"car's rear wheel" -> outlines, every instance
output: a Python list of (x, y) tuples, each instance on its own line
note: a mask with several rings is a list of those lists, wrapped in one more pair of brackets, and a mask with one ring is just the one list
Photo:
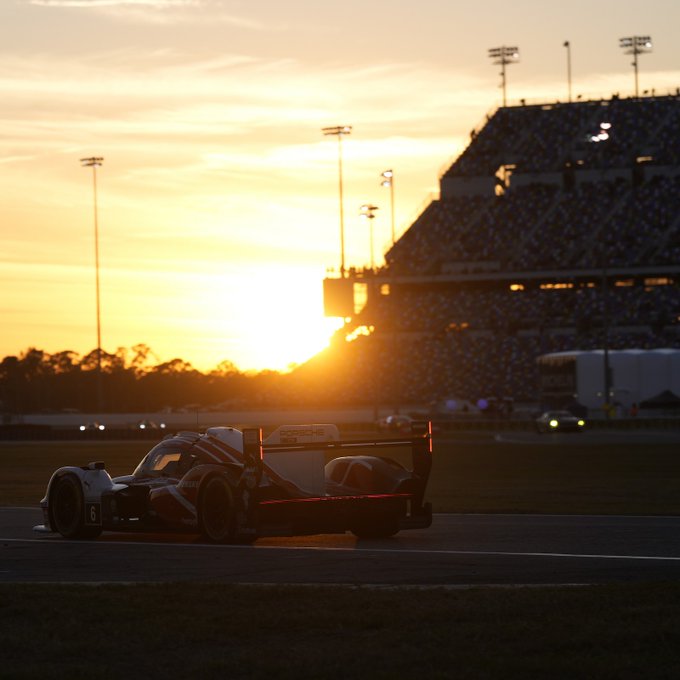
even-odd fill
[(390, 538), (399, 532), (399, 518), (395, 515), (385, 515), (383, 516), (366, 518), (365, 521), (355, 523), (351, 530), (354, 535), (362, 539)]
[(74, 475), (68, 474), (58, 479), (51, 493), (50, 502), (50, 508), (52, 527), (65, 538), (72, 539), (93, 539), (100, 535), (101, 527), (86, 526), (84, 520), (84, 500), (80, 481)]

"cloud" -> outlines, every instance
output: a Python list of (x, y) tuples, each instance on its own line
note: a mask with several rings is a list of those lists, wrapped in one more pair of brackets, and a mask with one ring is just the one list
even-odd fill
[(32, 155), (15, 155), (11, 156), (0, 157), (0, 164), (5, 164), (32, 161), (36, 159), (36, 156)]
[(169, 8), (197, 6), (201, 4), (196, 0), (29, 0), (29, 4), (33, 5), (50, 7), (86, 8), (88, 9), (106, 7), (148, 7), (162, 9)]
[(212, 23), (225, 24), (254, 31), (269, 30), (281, 30), (248, 18), (227, 13), (222, 10), (223, 4), (220, 0), (26, 0), (30, 5), (48, 8), (98, 11), (116, 19), (159, 24), (171, 23), (175, 21), (191, 21), (200, 22), (204, 20), (204, 14), (193, 10), (211, 9), (210, 19)]

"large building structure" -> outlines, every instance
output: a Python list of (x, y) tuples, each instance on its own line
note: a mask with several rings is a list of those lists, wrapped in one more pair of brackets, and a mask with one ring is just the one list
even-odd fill
[(440, 179), (440, 193), (386, 254), (386, 266), (376, 271), (350, 272), (347, 284), (364, 296), (347, 314), (346, 324), (338, 339), (352, 339), (343, 350), (344, 364), (374, 384), (372, 399), (386, 403), (427, 402), (455, 398), (474, 401), (494, 397), (534, 403), (541, 401), (538, 356), (567, 351), (680, 348), (680, 95), (500, 107), (471, 138), (468, 146)]

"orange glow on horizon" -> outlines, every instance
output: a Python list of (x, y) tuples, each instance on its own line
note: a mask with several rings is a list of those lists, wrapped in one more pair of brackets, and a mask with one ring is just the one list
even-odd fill
[[(78, 159), (100, 155), (107, 160), (97, 172), (101, 282), (102, 348), (109, 352), (143, 343), (163, 361), (180, 358), (205, 371), (227, 359), (241, 370), (284, 369), (321, 351), (340, 322), (323, 316), (322, 283), (327, 268), (340, 266), (337, 140), (321, 135), (321, 128), (341, 122), (353, 126), (343, 143), (345, 266), (362, 268), (370, 263), (369, 228), (358, 218), (360, 204), (375, 203), (380, 209), (373, 223), (376, 267), (391, 244), (391, 205), (378, 176), (386, 167), (394, 170), (396, 238), (400, 237), (439, 190), (439, 173), (465, 148), (471, 134), (501, 102), (496, 73), (484, 57), (484, 45), (497, 44), (497, 26), (487, 18), (508, 14), (499, 0), (461, 10), (455, 3), (427, 0), (417, 13), (395, 3), (387, 17), (382, 6), (347, 0), (340, 14), (332, 5), (282, 2), (237, 3), (185, 0), (20, 0), (0, 3), (0, 15), (5, 31), (0, 72), (3, 142), (0, 148), (0, 185), (3, 189), (0, 229), (0, 309), (3, 321), (0, 358), (36, 347), (50, 353), (71, 350), (83, 355), (96, 348), (92, 184)], [(509, 103), (563, 100), (566, 88), (561, 63), (564, 34), (579, 46), (578, 92), (585, 97), (625, 96), (633, 81), (616, 45), (613, 21), (630, 22), (638, 9), (624, 2), (607, 26), (585, 22), (573, 4), (555, 7), (543, 2), (532, 9), (535, 25), (559, 26), (559, 35), (525, 28), (521, 15), (506, 21), (507, 30), (516, 29), (524, 58), (508, 84)], [(641, 85), (661, 92), (678, 87), (680, 46), (674, 35), (680, 8), (650, 0), (647, 28), (661, 48), (646, 60)], [(450, 50), (452, 25), (458, 33), (454, 57)]]

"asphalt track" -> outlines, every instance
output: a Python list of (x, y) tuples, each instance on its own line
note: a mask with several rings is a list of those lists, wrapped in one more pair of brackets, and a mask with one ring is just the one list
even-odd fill
[(55, 535), (34, 534), (32, 527), (41, 521), (39, 510), (24, 508), (0, 508), (0, 583), (19, 582), (87, 583), (174, 582), (191, 581), (237, 583), (341, 584), (387, 586), (434, 586), (586, 584), (680, 579), (680, 517), (577, 516), (555, 515), (435, 515), (433, 526), (427, 530), (405, 531), (388, 540), (359, 540), (349, 534), (278, 539), (260, 539), (254, 546), (216, 546), (199, 543), (195, 537), (122, 534), (107, 533), (93, 542), (67, 541)]

